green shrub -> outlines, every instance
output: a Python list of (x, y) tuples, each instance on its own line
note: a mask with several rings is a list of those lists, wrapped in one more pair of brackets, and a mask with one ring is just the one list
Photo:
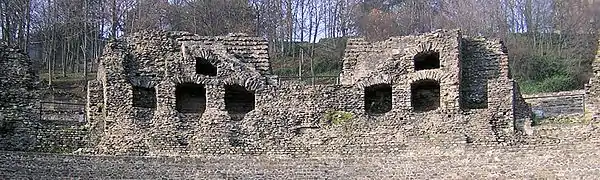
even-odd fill
[(532, 33), (518, 33), (507, 36), (506, 43), (508, 50), (512, 75), (520, 84), (524, 93), (554, 92), (581, 89), (588, 80), (591, 73), (591, 62), (593, 61), (597, 46), (597, 38), (592, 35), (574, 34)]
[(354, 118), (354, 116), (352, 113), (343, 111), (327, 111), (325, 115), (325, 120), (327, 124), (332, 125), (339, 125), (348, 121)]
[(521, 88), (522, 93), (529, 94), (545, 92), (554, 92), (574, 90), (579, 88), (576, 81), (571, 76), (565, 75), (555, 75), (538, 81), (532, 80), (522, 81), (518, 83)]

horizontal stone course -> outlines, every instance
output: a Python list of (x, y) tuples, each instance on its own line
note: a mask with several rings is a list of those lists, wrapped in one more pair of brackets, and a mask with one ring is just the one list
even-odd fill
[(569, 179), (593, 178), (600, 175), (600, 162), (597, 158), (600, 154), (597, 150), (599, 143), (578, 143), (561, 145), (530, 147), (481, 147), (473, 149), (462, 146), (441, 149), (415, 150), (406, 150), (393, 153), (372, 153), (361, 155), (337, 155), (301, 157), (279, 156), (243, 156), (239, 155), (221, 156), (171, 157), (100, 156), (80, 156), (28, 153), (0, 152), (0, 178), (23, 178), (46, 179), (63, 178), (126, 179), (159, 179), (163, 178), (210, 179), (401, 179), (415, 178), (422, 179), (486, 179), (493, 178), (528, 179), (532, 178)]
[(538, 118), (556, 117), (575, 116), (581, 116), (584, 114), (585, 90), (576, 90), (574, 91), (570, 91), (550, 93), (529, 94), (522, 96), (528, 104), (529, 103), (533, 111), (539, 116)]

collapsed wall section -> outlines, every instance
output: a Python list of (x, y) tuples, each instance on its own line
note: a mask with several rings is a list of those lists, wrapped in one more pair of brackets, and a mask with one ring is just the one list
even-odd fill
[(527, 107), (518, 90), (518, 86), (514, 80), (510, 78), (509, 71), (508, 52), (502, 41), (496, 40), (490, 40), (479, 37), (464, 37), (462, 45), (461, 88), (460, 87), (462, 109), (481, 113), (488, 114), (488, 121), (471, 122), (475, 128), (473, 130), (475, 134), (484, 134), (489, 132), (486, 127), (490, 127), (499, 140), (506, 141), (511, 138), (511, 132), (515, 131), (515, 118), (521, 118), (525, 119), (529, 118), (529, 114), (521, 113), (521, 111), (526, 111)]
[(0, 73), (0, 149), (5, 150), (29, 150), (34, 147), (39, 118), (36, 107), (40, 106), (37, 91), (38, 87), (38, 79), (34, 70), (32, 63), (24, 52), (18, 49), (10, 47), (0, 41), (0, 66), (3, 70)]
[(575, 117), (584, 115), (585, 90), (575, 90), (573, 91), (568, 91), (548, 93), (531, 94), (527, 95), (523, 95), (523, 97), (527, 103), (531, 105), (532, 113), (534, 113), (537, 118), (541, 119), (551, 117)]
[(179, 41), (190, 41), (203, 42), (207, 45), (217, 44), (224, 47), (226, 53), (233, 55), (237, 59), (261, 73), (263, 75), (270, 75), (270, 65), (268, 53), (268, 42), (260, 37), (254, 37), (241, 33), (230, 34), (226, 36), (199, 36), (184, 32), (173, 32), (171, 36), (175, 37)]
[(597, 121), (600, 116), (600, 60), (600, 40), (598, 41), (598, 47), (595, 59), (592, 63), (592, 71), (593, 73), (590, 79), (588, 84), (586, 84), (586, 98), (585, 108), (589, 116), (592, 120)]
[(0, 150), (45, 152), (62, 153), (70, 152), (87, 145), (87, 140), (84, 138), (87, 133), (84, 122), (59, 120), (42, 120), (40, 111), (41, 105), (39, 97), (39, 79), (31, 61), (24, 51), (10, 47), (0, 43), (0, 65), (3, 69), (0, 73)]

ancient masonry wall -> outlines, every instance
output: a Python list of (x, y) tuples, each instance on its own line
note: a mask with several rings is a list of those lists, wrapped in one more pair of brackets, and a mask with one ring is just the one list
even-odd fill
[(12, 48), (0, 43), (0, 65), (3, 69), (0, 73), (0, 150), (36, 151), (39, 152), (71, 152), (79, 148), (88, 147), (85, 137), (87, 133), (84, 122), (70, 121), (41, 121), (40, 118), (39, 108), (40, 104), (38, 96), (38, 77), (33, 68), (32, 63), (26, 54), (20, 50)]
[[(12, 136), (1, 136), (1, 147), (24, 147), (24, 151), (63, 152), (82, 147), (94, 147), (90, 153), (128, 155), (159, 155), (154, 157), (124, 156), (89, 156), (8, 152), (0, 152), (0, 177), (11, 179), (23, 178), (54, 179), (60, 177), (117, 179), (146, 178), (200, 178), (221, 179), (244, 178), (289, 179), (379, 179), (434, 178), (457, 179), (510, 178), (514, 179), (598, 177), (600, 135), (597, 123), (530, 126), (532, 132), (525, 136), (519, 135), (519, 119), (527, 119), (531, 111), (526, 101), (530, 96), (521, 96), (518, 85), (507, 76), (506, 51), (499, 42), (463, 37), (452, 31), (437, 31), (416, 39), (424, 39), (448, 36), (453, 38), (439, 42), (430, 39), (423, 42), (438, 42), (437, 51), (443, 51), (449, 47), (460, 47), (460, 53), (442, 53), (440, 69), (413, 71), (411, 55), (418, 54), (420, 45), (407, 45), (403, 49), (400, 42), (372, 43), (357, 39), (351, 39), (344, 67), (343, 84), (311, 86), (278, 83), (265, 71), (258, 69), (268, 66), (259, 56), (266, 48), (264, 40), (237, 35), (230, 42), (247, 45), (246, 55), (237, 55), (226, 50), (238, 48), (223, 42), (232, 36), (209, 38), (179, 32), (161, 33), (143, 33), (109, 45), (102, 60), (97, 79), (88, 83), (88, 124), (84, 125), (77, 122), (41, 122), (25, 111), (34, 110), (36, 102), (20, 98), (10, 92), (26, 93), (24, 89), (6, 83), (33, 83), (13, 80), (27, 80), (31, 73), (5, 79), (27, 65), (25, 57), (16, 50), (2, 47), (0, 62), (10, 73), (0, 75), (2, 121), (19, 123)], [(415, 79), (432, 79), (440, 81), (446, 76), (458, 78), (459, 85), (440, 83), (441, 98), (439, 108), (423, 112), (413, 111), (411, 87)], [(391, 101), (382, 101), (379, 105), (388, 112), (367, 112), (369, 87), (389, 84)], [(353, 57), (358, 61), (386, 58), (377, 68), (381, 73), (362, 74), (351, 62)], [(236, 84), (254, 93), (254, 103), (233, 100), (233, 110), (226, 99), (240, 95), (226, 90)], [(543, 94), (539, 104), (529, 99), (534, 106), (549, 109), (564, 105), (558, 101), (579, 101), (578, 92), (573, 92), (575, 99), (553, 99)], [(595, 74), (587, 87), (586, 108), (596, 106), (599, 74)], [(207, 60), (217, 68), (216, 75), (196, 74), (194, 67), (198, 58)], [(182, 92), (197, 102), (183, 101), (195, 111), (182, 113), (178, 94)], [(204, 86), (183, 86), (196, 91), (182, 91), (182, 84), (195, 84)], [(448, 54), (463, 59), (455, 64)], [(255, 108), (244, 113), (237, 107)], [(204, 98), (198, 97), (197, 91), (206, 92)], [(374, 96), (388, 97), (387, 91)], [(598, 68), (600, 53), (593, 67)], [(598, 109), (586, 109), (596, 115)]]
[(577, 90), (573, 91), (569, 91), (549, 93), (544, 93), (525, 95), (524, 96), (525, 101), (530, 104), (533, 112), (536, 113), (536, 118), (557, 117), (576, 116), (580, 116), (584, 115), (585, 90)]
[(595, 60), (592, 63), (592, 73), (593, 71), (592, 78), (591, 76), (588, 85), (587, 83), (585, 88), (586, 92), (586, 96), (585, 109), (589, 111), (593, 120), (596, 121), (600, 118), (600, 38)]
[(398, 146), (386, 148), (381, 147), (349, 146), (338, 149), (337, 154), (291, 155), (274, 154), (255, 156), (243, 156), (232, 154), (214, 156), (170, 157), (93, 156), (0, 152), (0, 177), (11, 179), (33, 178), (38, 179), (79, 178), (92, 179), (176, 179), (181, 178), (206, 179), (410, 179), (414, 178), (419, 179), (567, 179), (574, 178), (593, 179), (599, 176), (600, 152), (597, 148), (600, 142), (597, 128), (584, 125), (535, 127), (540, 137), (546, 137), (544, 145), (539, 145), (500, 146), (476, 146), (464, 145), (436, 148), (404, 149)]
[(39, 101), (37, 101), (36, 83), (37, 79), (33, 70), (32, 65), (27, 56), (21, 50), (10, 47), (0, 42), (0, 65), (3, 69), (0, 73), (0, 149), (11, 150), (26, 150), (35, 144), (35, 134), (33, 134), (38, 126), (35, 120), (36, 108)]
[(89, 147), (87, 136), (89, 133), (85, 122), (71, 121), (39, 121), (40, 127), (34, 132), (36, 136), (36, 144), (31, 151), (39, 152), (58, 153), (70, 153), (75, 151), (79, 149)]
[[(502, 131), (513, 131), (513, 80), (508, 77), (508, 57), (505, 48), (501, 42), (479, 38), (462, 37), (459, 31), (454, 30), (443, 30), (418, 36), (408, 36), (390, 39), (386, 41), (370, 43), (360, 39), (352, 39), (348, 42), (341, 78), (342, 84), (365, 87), (381, 83), (393, 84), (393, 109), (400, 109), (406, 111), (412, 111), (411, 102), (411, 84), (424, 80), (433, 80), (440, 83), (440, 107), (436, 111), (423, 113), (427, 115), (437, 114), (450, 117), (454, 114), (461, 113), (467, 117), (460, 116), (460, 118), (471, 119), (467, 116), (476, 116), (488, 113), (488, 118), (495, 119), (487, 121), (477, 120), (466, 121), (470, 125), (458, 125), (467, 128), (473, 128), (466, 131), (473, 134), (478, 140), (490, 135), (485, 132), (495, 131), (503, 135)], [(439, 52), (439, 68), (419, 70), (415, 67), (415, 58), (421, 53), (430, 51)], [(399, 115), (398, 118), (415, 116), (410, 114)], [(440, 123), (433, 118), (431, 123)], [(501, 117), (495, 117), (497, 112)], [(458, 124), (462, 122), (452, 122)]]
[[(297, 84), (279, 84), (268, 72), (267, 42), (261, 38), (233, 35), (218, 37), (204, 37), (182, 32), (152, 32), (140, 33), (116, 42), (109, 43), (101, 60), (97, 79), (88, 84), (88, 111), (90, 131), (90, 142), (94, 143), (93, 153), (107, 154), (150, 155), (218, 154), (227, 151), (242, 152), (246, 154), (264, 154), (269, 149), (285, 149), (281, 151), (324, 151), (329, 148), (356, 145), (391, 144), (413, 146), (417, 144), (450, 145), (457, 143), (492, 144), (510, 143), (515, 135), (514, 116), (521, 109), (513, 109), (514, 81), (508, 77), (508, 58), (502, 43), (478, 38), (463, 38), (458, 30), (442, 30), (422, 35), (393, 38), (387, 41), (371, 43), (360, 39), (349, 39), (342, 76), (342, 85), (305, 86)], [(418, 71), (413, 61), (416, 57), (429, 52), (437, 53), (440, 67)], [(415, 101), (437, 97), (431, 96), (422, 98), (413, 96), (439, 93), (436, 107), (422, 111), (415, 109)], [(413, 85), (422, 82), (428, 82), (427, 89), (415, 95)], [(470, 69), (462, 68), (461, 62), (468, 64)], [(241, 91), (231, 91), (231, 87), (240, 87)], [(377, 106), (372, 112), (366, 107)]]

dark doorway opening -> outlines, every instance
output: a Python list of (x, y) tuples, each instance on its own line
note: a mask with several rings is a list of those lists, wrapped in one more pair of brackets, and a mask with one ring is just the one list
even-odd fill
[(254, 93), (239, 85), (225, 85), (225, 107), (232, 119), (236, 120), (240, 120), (250, 111), (254, 110), (255, 106), (255, 95)]
[(185, 84), (180, 84), (176, 86), (176, 110), (181, 113), (196, 113), (201, 114), (205, 111), (206, 107), (206, 91), (204, 86), (199, 84), (189, 83), (183, 83)]
[(373, 85), (365, 88), (365, 111), (369, 114), (382, 114), (391, 111), (392, 107), (392, 88), (390, 84), (376, 84), (378, 85)]
[(434, 110), (440, 107), (440, 85), (438, 81), (432, 80), (426, 79), (428, 80), (423, 80), (417, 81), (411, 84), (411, 106), (415, 112), (421, 112)]
[(196, 57), (195, 60), (196, 60), (196, 64), (195, 66), (196, 70), (196, 74), (199, 74), (209, 76), (217, 76), (217, 67), (216, 67), (206, 59), (204, 58)]
[(150, 108), (156, 108), (157, 104), (157, 102), (156, 91), (154, 87), (149, 88), (145, 87), (133, 86), (133, 107)]
[(440, 56), (439, 52), (437, 52), (430, 50), (425, 51), (421, 52), (414, 56), (414, 63), (415, 69), (416, 71), (423, 70), (432, 69), (436, 69), (440, 68)]

